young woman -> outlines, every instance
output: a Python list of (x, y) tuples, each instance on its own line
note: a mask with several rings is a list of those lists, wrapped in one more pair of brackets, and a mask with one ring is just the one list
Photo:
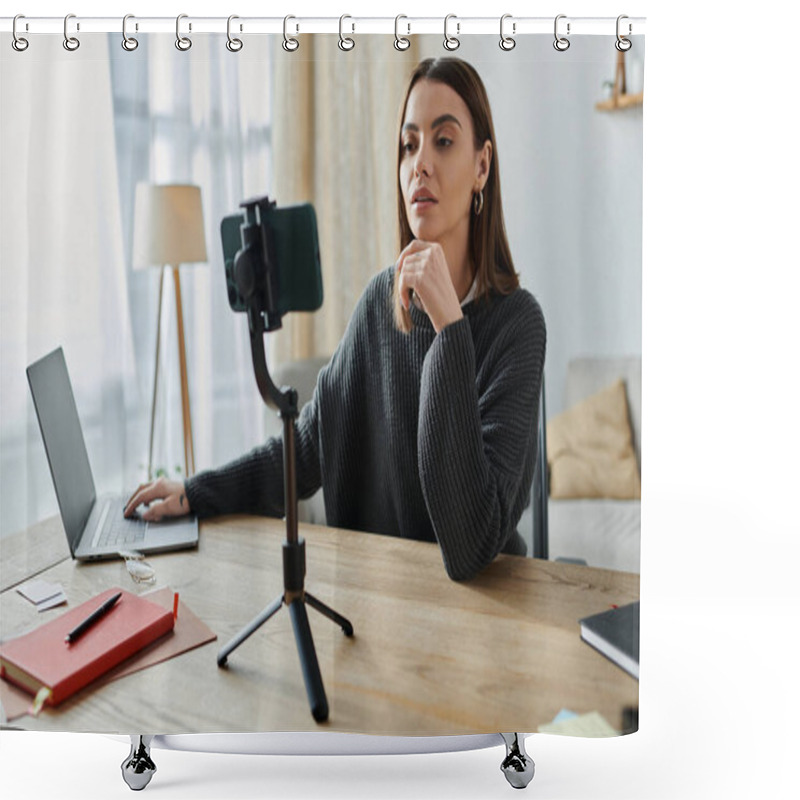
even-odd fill
[[(329, 364), (320, 372), (313, 398), (302, 410), (296, 425), (297, 496), (309, 497), (322, 485), (328, 525), (439, 543), (446, 572), (454, 581), (472, 578), (501, 552), (525, 554), (525, 546), (515, 527), (529, 498), (535, 464), (538, 405), (545, 354), (546, 330), (540, 306), (531, 294), (519, 287), (504, 229), (496, 142), (486, 90), (474, 68), (459, 59), (445, 58), (421, 61), (411, 77), (404, 102), (398, 144), (398, 209), (401, 237), (398, 261), (371, 279)], [(236, 461), (180, 482), (161, 479), (138, 488), (124, 512), (159, 499), (142, 516), (150, 521), (194, 511), (199, 518), (228, 513), (284, 515), (282, 442), (275, 437)]]

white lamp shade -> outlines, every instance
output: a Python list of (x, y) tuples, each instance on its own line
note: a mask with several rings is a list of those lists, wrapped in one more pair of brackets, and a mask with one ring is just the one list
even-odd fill
[(200, 187), (190, 185), (155, 185), (140, 182), (136, 187), (133, 247), (133, 268), (138, 269), (154, 266), (203, 262), (207, 261)]

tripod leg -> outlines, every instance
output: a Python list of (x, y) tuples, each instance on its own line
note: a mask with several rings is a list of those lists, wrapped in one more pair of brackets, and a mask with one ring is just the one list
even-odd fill
[(241, 644), (272, 616), (279, 610), (283, 602), (283, 595), (280, 595), (272, 604), (262, 611), (260, 615), (253, 620), (220, 650), (217, 657), (217, 662), (219, 667), (224, 667), (227, 662), (227, 656)]
[(330, 608), (306, 591), (305, 596), (306, 602), (314, 609), (339, 625), (348, 637), (353, 637), (353, 626), (348, 620)]
[(295, 599), (289, 605), (296, 641), (308, 697), (314, 719), (318, 722), (324, 722), (328, 717), (328, 706), (319, 666), (304, 602), (300, 599)]

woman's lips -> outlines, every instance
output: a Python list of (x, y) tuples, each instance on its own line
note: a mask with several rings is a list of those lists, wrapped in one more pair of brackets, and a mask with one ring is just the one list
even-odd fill
[(427, 198), (420, 198), (411, 205), (416, 211), (419, 214), (425, 213), (433, 206), (437, 204), (437, 201)]

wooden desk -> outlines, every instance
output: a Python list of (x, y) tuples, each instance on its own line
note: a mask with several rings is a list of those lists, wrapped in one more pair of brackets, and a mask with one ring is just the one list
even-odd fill
[[(283, 521), (251, 517), (228, 517), (202, 523), (199, 550), (149, 557), (158, 577), (154, 588), (169, 586), (218, 634), (218, 641), (102, 687), (89, 687), (56, 709), (46, 709), (38, 718), (24, 717), (9, 725), (26, 729), (115, 733), (183, 733), (237, 731), (336, 731), (399, 735), (467, 734), (506, 731), (534, 731), (565, 707), (580, 713), (597, 710), (617, 729), (625, 706), (638, 706), (638, 683), (579, 639), (579, 618), (639, 598), (638, 575), (502, 555), (475, 580), (459, 584), (447, 578), (437, 545), (315, 526), (300, 526), (307, 543), (307, 590), (351, 620), (356, 636), (347, 639), (339, 627), (309, 608), (308, 613), (330, 707), (329, 722), (318, 726), (310, 715), (288, 610), (284, 608), (231, 655), (226, 670), (216, 667), (216, 651), (282, 592)], [(62, 584), (72, 606), (115, 584), (140, 594), (154, 587), (136, 587), (121, 561), (81, 564), (66, 557), (51, 566), (61, 533), (51, 521), (36, 527), (37, 536), (2, 545), (2, 581), (7, 588), (0, 595), (0, 636), (7, 638), (65, 611), (63, 606), (41, 614), (14, 590), (26, 565), (44, 579)]]
[(70, 557), (69, 549), (60, 517), (55, 516), (33, 525), (27, 531), (0, 539), (0, 591), (4, 591), (29, 579), (52, 566)]

